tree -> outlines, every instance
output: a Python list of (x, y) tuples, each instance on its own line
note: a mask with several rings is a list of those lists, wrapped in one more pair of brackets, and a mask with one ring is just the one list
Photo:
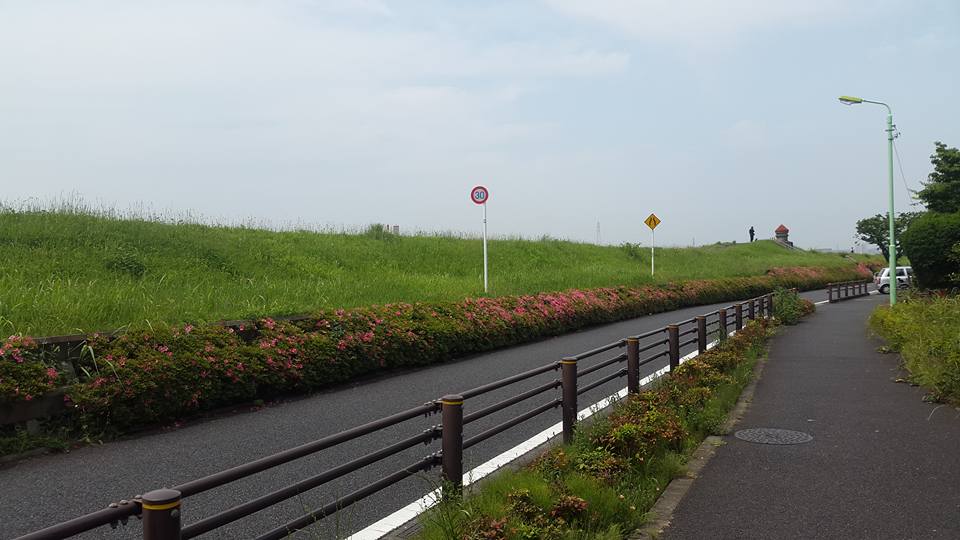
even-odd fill
[[(856, 225), (857, 237), (866, 243), (876, 245), (882, 252), (884, 259), (889, 259), (889, 225), (887, 215), (883, 214), (878, 214), (872, 217), (859, 220)], [(894, 222), (897, 255), (902, 254), (901, 243), (902, 234), (912, 220), (920, 214), (913, 212), (905, 212), (897, 215)]]
[(960, 269), (954, 256), (955, 251), (960, 243), (960, 212), (951, 213), (925, 212), (911, 222), (903, 237), (905, 253), (909, 258), (919, 286), (926, 288), (949, 288), (956, 285), (955, 276)]
[(960, 151), (956, 148), (949, 148), (938, 140), (935, 144), (935, 153), (930, 156), (934, 169), (929, 175), (923, 189), (917, 192), (917, 197), (922, 200), (930, 211), (944, 213), (951, 213), (960, 211)]

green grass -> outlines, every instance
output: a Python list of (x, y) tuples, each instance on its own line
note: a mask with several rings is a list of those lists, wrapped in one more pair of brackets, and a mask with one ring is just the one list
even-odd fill
[(879, 306), (870, 317), (870, 327), (888, 342), (891, 349), (901, 354), (904, 366), (909, 372), (912, 380), (930, 391), (929, 398), (935, 401), (947, 401), (960, 405), (960, 309), (960, 297), (932, 297), (908, 296), (893, 306)]
[[(482, 294), (481, 240), (442, 236), (395, 236), (373, 229), (367, 234), (302, 231), (278, 232), (258, 229), (132, 219), (66, 206), (53, 210), (0, 208), (0, 332), (46, 335), (110, 330), (127, 326), (142, 327), (159, 322), (195, 322), (296, 314), (324, 308), (353, 307), (401, 301), (432, 301), (455, 300)], [(493, 239), (489, 246), (492, 296), (580, 288), (649, 284), (649, 249), (629, 249), (556, 240)], [(841, 266), (850, 262), (841, 256), (785, 249), (767, 240), (757, 243), (684, 249), (657, 249), (657, 281), (756, 275), (778, 266)]]

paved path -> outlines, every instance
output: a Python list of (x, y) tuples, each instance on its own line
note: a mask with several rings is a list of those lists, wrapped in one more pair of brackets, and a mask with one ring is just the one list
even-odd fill
[(898, 356), (878, 354), (879, 341), (867, 336), (866, 319), (873, 308), (888, 298), (875, 296), (822, 306), (813, 317), (773, 339), (769, 358), (747, 412), (734, 430), (768, 427), (802, 431), (815, 437), (809, 443), (785, 446), (746, 443), (728, 434), (678, 507), (671, 524), (661, 536), (665, 540), (712, 538), (729, 539), (788, 539), (793, 538), (868, 539), (960, 538), (960, 415), (956, 409), (922, 402), (923, 389), (892, 382), (899, 375)]
[[(0, 538), (7, 539), (102, 508), (108, 503), (155, 488), (174, 485), (210, 474), (416, 406), (452, 392), (468, 389), (639, 333), (715, 310), (726, 303), (678, 310), (602, 326), (530, 344), (491, 352), (458, 361), (350, 384), (276, 406), (188, 424), (182, 428), (81, 449), (65, 454), (44, 456), (0, 467)], [(290, 484), (417, 433), (440, 421), (438, 415), (414, 420), (211, 491), (188, 498), (184, 503), (184, 520), (186, 524)], [(203, 536), (207, 538), (247, 538), (283, 524), (319, 506), (416, 461), (438, 449), (438, 443), (428, 447), (420, 446), (332, 483)], [(324, 520), (324, 530), (303, 537), (343, 537), (420, 498), (437, 484), (436, 473), (406, 480)], [(559, 421), (560, 411), (556, 408), (472, 448), (465, 455), (465, 471), (484, 462)], [(557, 377), (552, 372), (524, 383), (469, 400), (467, 412), (486, 406)], [(523, 406), (515, 407), (468, 425), (466, 438), (554, 397), (549, 393)], [(140, 527), (134, 521), (134, 526), (95, 530), (81, 538), (138, 538)], [(582, 406), (598, 401), (623, 387), (625, 380), (620, 378), (579, 397)], [(824, 290), (804, 294), (815, 301), (827, 298)], [(619, 351), (596, 357), (605, 360)], [(650, 365), (647, 372), (662, 366)]]

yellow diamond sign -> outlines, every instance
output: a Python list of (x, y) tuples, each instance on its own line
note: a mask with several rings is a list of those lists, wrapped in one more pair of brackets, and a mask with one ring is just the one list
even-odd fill
[(651, 213), (650, 216), (643, 222), (653, 231), (661, 222), (661, 221), (655, 214)]

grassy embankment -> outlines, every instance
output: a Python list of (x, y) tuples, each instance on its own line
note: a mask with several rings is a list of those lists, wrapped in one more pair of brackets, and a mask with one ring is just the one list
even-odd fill
[[(26, 212), (0, 209), (0, 333), (22, 333), (36, 336), (110, 330), (126, 326), (143, 328), (155, 323), (197, 322), (294, 314), (325, 308), (355, 307), (394, 302), (455, 300), (482, 295), (480, 241), (446, 236), (395, 236), (381, 233), (353, 234), (266, 231), (248, 228), (165, 223), (91, 215), (82, 211)], [(650, 283), (648, 250), (586, 244), (547, 239), (537, 240), (493, 240), (490, 244), (491, 296), (619, 285), (636, 286)], [(850, 260), (840, 256), (785, 249), (767, 240), (750, 244), (681, 249), (658, 249), (656, 282), (759, 275), (774, 267), (807, 266), (834, 267), (848, 265)]]
[(880, 306), (875, 310), (870, 319), (871, 327), (888, 342), (891, 349), (901, 354), (905, 368), (910, 372), (910, 378), (930, 391), (929, 399), (936, 401), (948, 401), (960, 406), (960, 325), (960, 296), (948, 297), (913, 297), (898, 302), (894, 307)]

